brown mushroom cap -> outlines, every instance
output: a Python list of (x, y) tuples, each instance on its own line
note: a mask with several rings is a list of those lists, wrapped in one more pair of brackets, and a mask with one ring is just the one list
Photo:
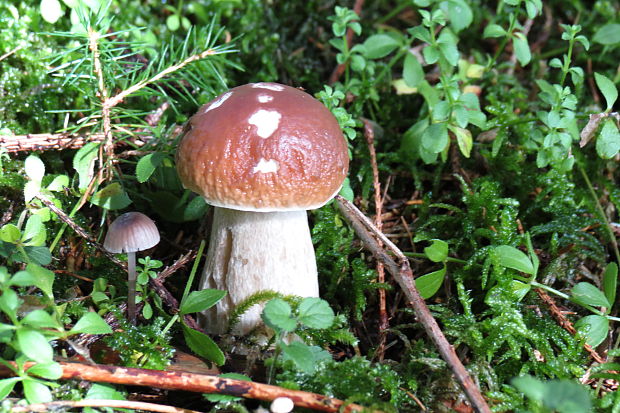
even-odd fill
[(207, 202), (215, 206), (248, 211), (280, 211), (312, 209), (322, 206), (337, 193), (348, 171), (348, 154), (347, 145), (337, 121), (328, 109), (310, 95), (298, 89), (275, 83), (253, 83), (233, 88), (202, 107), (190, 120), (188, 130), (179, 144), (176, 164), (179, 175), (185, 187), (203, 196)]
[(113, 253), (133, 252), (145, 250), (154, 246), (160, 241), (160, 235), (154, 222), (147, 216), (139, 212), (128, 212), (116, 218), (109, 227), (104, 243), (104, 248)]

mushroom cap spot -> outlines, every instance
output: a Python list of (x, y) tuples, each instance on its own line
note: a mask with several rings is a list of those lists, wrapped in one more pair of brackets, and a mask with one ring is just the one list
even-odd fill
[(253, 169), (254, 173), (258, 172), (263, 173), (273, 173), (277, 172), (278, 168), (278, 162), (272, 159), (268, 160), (263, 159), (265, 158), (261, 158), (258, 163)]
[(113, 253), (134, 252), (148, 249), (159, 243), (160, 239), (160, 234), (154, 222), (147, 216), (139, 212), (128, 212), (117, 217), (112, 223), (108, 229), (104, 243), (104, 248), (108, 251)]
[(259, 95), (258, 97), (258, 101), (262, 103), (266, 103), (271, 101), (273, 100), (273, 96), (267, 95)]
[(223, 104), (232, 94), (232, 92), (226, 92), (211, 103), (209, 105), (205, 110), (205, 112), (211, 111), (211, 110), (215, 109)]
[(266, 89), (274, 91), (281, 91), (285, 90), (285, 86), (275, 83), (263, 82), (259, 82), (261, 83), (255, 83), (251, 84), (252, 89), (253, 88), (259, 88)]
[[(230, 95), (217, 109), (205, 112), (204, 108), (218, 101), (219, 97), (208, 103), (191, 118), (177, 149), (176, 164), (180, 179), (185, 187), (203, 196), (208, 203), (215, 206), (246, 211), (290, 211), (319, 208), (330, 200), (339, 190), (348, 171), (348, 147), (337, 120), (323, 104), (299, 89), (274, 83), (258, 83), (240, 86), (230, 90)], [(262, 102), (260, 96), (271, 96), (271, 100)], [(265, 89), (276, 91), (266, 93)]]
[(268, 138), (275, 132), (278, 127), (280, 120), (282, 116), (279, 112), (260, 109), (256, 112), (252, 114), (248, 120), (248, 123), (257, 127), (257, 135), (263, 138)]

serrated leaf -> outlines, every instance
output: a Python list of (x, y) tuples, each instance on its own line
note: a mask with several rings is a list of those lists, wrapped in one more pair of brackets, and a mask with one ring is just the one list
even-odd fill
[(511, 246), (503, 245), (494, 248), (494, 250), (498, 257), (500, 265), (509, 268), (529, 274), (534, 276), (534, 267), (528, 256), (520, 250)]
[(192, 329), (183, 324), (183, 333), (186, 343), (193, 352), (206, 359), (213, 362), (218, 365), (223, 365), (225, 361), (225, 356), (214, 341), (208, 336), (203, 333)]
[(309, 328), (318, 329), (325, 329), (331, 327), (335, 318), (334, 313), (327, 301), (314, 297), (308, 297), (303, 299), (298, 308), (298, 321)]
[(404, 60), (403, 73), (403, 78), (407, 86), (414, 88), (418, 86), (421, 81), (424, 80), (424, 72), (422, 66), (415, 56), (411, 53), (407, 53)]
[(213, 306), (224, 297), (227, 293), (226, 291), (213, 289), (204, 289), (206, 290), (195, 291), (191, 292), (181, 304), (180, 309), (180, 314), (187, 314), (201, 312)]
[(593, 347), (596, 347), (602, 343), (607, 337), (609, 329), (609, 320), (605, 317), (598, 315), (589, 315), (580, 319), (575, 323), (575, 327), (586, 339), (586, 343)]
[(289, 304), (283, 300), (278, 298), (276, 298), (269, 301), (265, 306), (262, 313), (262, 318), (266, 325), (276, 330), (282, 330), (288, 332), (293, 331), (297, 325), (297, 321), (292, 316), (292, 310)]
[(80, 333), (89, 334), (110, 334), (113, 332), (110, 326), (95, 312), (92, 311), (85, 314), (78, 320), (70, 331), (71, 334), (76, 334)]
[(604, 75), (595, 72), (594, 75), (596, 83), (599, 89), (602, 93), (605, 98), (607, 105), (606, 112), (610, 112), (618, 97), (618, 91), (614, 83)]
[(366, 40), (363, 44), (365, 48), (365, 57), (371, 59), (379, 59), (384, 57), (388, 55), (396, 49), (401, 45), (399, 41), (392, 37), (386, 34), (375, 34), (366, 39)]
[(620, 24), (616, 23), (610, 23), (604, 25), (598, 29), (592, 39), (593, 42), (598, 43), (604, 45), (612, 45), (620, 43)]
[(571, 290), (571, 296), (577, 303), (593, 306), (597, 306), (609, 308), (611, 305), (602, 291), (592, 284), (585, 282), (580, 282), (574, 286)]
[(47, 339), (39, 332), (28, 328), (18, 328), (16, 334), (17, 342), (21, 351), (26, 357), (39, 363), (49, 363), (53, 361), (53, 350)]
[(155, 170), (162, 162), (165, 158), (164, 154), (160, 152), (155, 152), (146, 155), (141, 158), (138, 162), (136, 166), (136, 175), (138, 182), (143, 183), (147, 181)]
[(416, 287), (422, 298), (427, 299), (431, 297), (438, 291), (442, 284), (445, 277), (446, 271), (445, 264), (442, 269), (423, 275), (415, 279)]
[(39, 157), (35, 155), (29, 155), (25, 160), (24, 164), (26, 175), (32, 180), (36, 182), (41, 182), (42, 179), (45, 173), (45, 167), (43, 163)]

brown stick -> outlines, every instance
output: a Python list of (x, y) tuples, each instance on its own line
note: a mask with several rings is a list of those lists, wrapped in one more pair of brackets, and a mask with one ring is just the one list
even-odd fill
[[(338, 81), (338, 80), (345, 70), (347, 65), (346, 61), (345, 63), (338, 64), (330, 76), (329, 80), (329, 84), (332, 84)], [(364, 1), (365, 0), (356, 0), (353, 9), (354, 12), (360, 17)], [(346, 41), (349, 48), (351, 47), (352, 42), (354, 33), (352, 29), (348, 27), (346, 34)]]
[(74, 408), (87, 407), (102, 407), (121, 408), (164, 413), (201, 413), (193, 410), (144, 402), (121, 400), (89, 399), (76, 401), (57, 401), (45, 403), (32, 404), (25, 406), (15, 406), (11, 407), (11, 412), (38, 412), (55, 411)]
[[(213, 393), (224, 394), (267, 401), (271, 401), (278, 397), (289, 397), (297, 406), (321, 411), (334, 412), (342, 411), (346, 412), (361, 411), (363, 406), (352, 404), (347, 404), (341, 400), (314, 393), (286, 389), (276, 386), (209, 375), (191, 373), (153, 370), (103, 365), (89, 365), (77, 363), (59, 362), (62, 369), (62, 379), (73, 379), (136, 386), (145, 386), (173, 390), (179, 390), (203, 393)], [(10, 369), (4, 366), (0, 366), (0, 375), (5, 377), (14, 375)], [(26, 370), (36, 363), (29, 362), (24, 364)]]
[[(370, 161), (373, 174), (374, 200), (375, 204), (375, 218), (374, 222), (378, 230), (382, 231), (383, 224), (382, 219), (382, 211), (383, 201), (381, 195), (381, 186), (379, 180), (379, 174), (376, 155), (376, 151), (374, 145), (374, 131), (372, 125), (367, 119), (363, 119), (364, 127), (364, 135), (366, 139), (370, 157)], [(387, 334), (386, 334), (389, 324), (386, 308), (386, 294), (385, 289), (381, 288), (378, 290), (379, 304), (379, 341), (377, 345), (376, 356), (378, 361), (383, 361), (384, 357)], [(385, 283), (385, 278), (384, 265), (378, 260), (376, 266), (379, 283)], [(378, 244), (381, 249), (383, 246), (379, 240)]]
[[(476, 412), (490, 413), (491, 411), (481, 393), (458, 357), (454, 349), (446, 339), (418, 291), (415, 285), (413, 274), (408, 261), (401, 251), (378, 230), (366, 216), (351, 203), (340, 196), (336, 196), (340, 210), (347, 219), (368, 250), (379, 260), (384, 264), (386, 268), (398, 283), (411, 304), (417, 318), (435, 345), (442, 357), (446, 361), (471, 403)], [(379, 245), (378, 240), (383, 242), (398, 259), (399, 264)]]
[(9, 152), (45, 150), (52, 150), (73, 149), (80, 148), (88, 142), (99, 142), (104, 140), (104, 135), (99, 133), (81, 136), (72, 134), (55, 134), (45, 133), (43, 134), (32, 134), (20, 135), (0, 136), (0, 147), (4, 148)]

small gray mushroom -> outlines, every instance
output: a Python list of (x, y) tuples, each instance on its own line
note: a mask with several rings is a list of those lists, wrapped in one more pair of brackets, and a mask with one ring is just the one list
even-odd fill
[(136, 307), (135, 303), (136, 287), (136, 252), (148, 249), (159, 243), (160, 239), (160, 234), (154, 222), (147, 216), (139, 212), (129, 212), (119, 216), (113, 221), (108, 230), (104, 243), (104, 248), (108, 251), (114, 253), (127, 253), (128, 263), (128, 279), (127, 316), (129, 321), (134, 325), (136, 320)]

